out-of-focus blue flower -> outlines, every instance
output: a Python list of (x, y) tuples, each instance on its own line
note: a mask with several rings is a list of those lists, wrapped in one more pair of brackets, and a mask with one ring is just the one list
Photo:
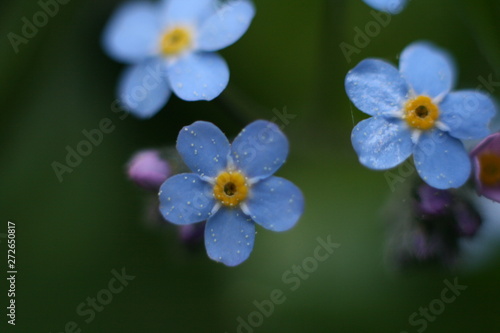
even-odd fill
[(121, 6), (113, 16), (104, 31), (103, 40), (103, 48), (112, 58), (130, 65), (121, 78), (118, 89), (119, 98), (124, 108), (140, 118), (148, 118), (154, 115), (167, 103), (172, 91), (180, 98), (187, 101), (212, 100), (224, 90), (229, 80), (229, 69), (224, 59), (215, 52), (236, 42), (247, 30), (255, 13), (254, 5), (249, 0), (234, 0), (223, 4), (217, 0), (162, 0), (154, 3), (146, 1), (129, 2)]
[(170, 178), (162, 185), (159, 195), (160, 201), (160, 210), (166, 220), (178, 225), (185, 225), (207, 220), (205, 230), (205, 245), (209, 257), (228, 266), (235, 266), (246, 260), (253, 249), (256, 223), (267, 229), (275, 231), (285, 231), (294, 226), (302, 214), (304, 206), (304, 199), (302, 193), (293, 183), (273, 175), (283, 164), (288, 154), (288, 140), (275, 124), (265, 121), (256, 121), (244, 128), (231, 145), (223, 133), (212, 123), (198, 121), (180, 131), (177, 141), (177, 148), (185, 163), (194, 172), (176, 175)]
[(500, 203), (500, 133), (496, 133), (487, 137), (476, 146), (471, 153), (474, 167), (474, 177), (478, 193), (483, 196)]
[(488, 124), (496, 112), (495, 104), (489, 96), (477, 91), (467, 90), (450, 92), (454, 84), (456, 73), (452, 60), (445, 52), (428, 43), (418, 41), (408, 46), (401, 55), (399, 69), (384, 61), (376, 59), (365, 59), (348, 73), (345, 82), (347, 94), (356, 107), (372, 117), (362, 121), (352, 131), (352, 143), (361, 163), (370, 169), (383, 170), (397, 166), (413, 154), (415, 165), (419, 174), (426, 183), (438, 189), (456, 188), (464, 184), (470, 175), (471, 167), (469, 156), (460, 140), (481, 139), (489, 134)]
[(405, 7), (408, 0), (362, 0), (370, 6), (377, 10), (383, 11), (392, 14), (397, 14), (401, 12), (404, 8)]

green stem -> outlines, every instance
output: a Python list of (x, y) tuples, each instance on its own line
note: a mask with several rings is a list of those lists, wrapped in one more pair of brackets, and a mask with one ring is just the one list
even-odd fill
[(349, 128), (351, 125), (351, 119), (349, 111), (343, 108), (346, 98), (344, 84), (344, 78), (350, 66), (340, 51), (340, 46), (346, 36), (347, 4), (347, 0), (323, 0), (322, 13), (318, 13), (321, 20), (319, 35), (317, 70), (317, 82), (314, 101), (312, 109), (318, 112), (310, 112), (308, 116), (317, 132), (322, 132), (330, 133), (332, 140), (339, 140), (340, 143), (344, 140), (342, 131), (332, 131), (332, 121), (335, 129)]
[(484, 57), (497, 77), (500, 76), (500, 44), (498, 39), (496, 26), (499, 18), (494, 16), (495, 10), (494, 3), (490, 1), (478, 0), (473, 1), (467, 0), (461, 0), (459, 3), (461, 7), (463, 16), (469, 29), (471, 30)]
[(265, 114), (266, 108), (256, 102), (243, 93), (240, 89), (230, 84), (220, 96), (216, 100), (219, 106), (226, 111), (231, 118), (242, 126), (245, 126), (249, 123), (255, 120), (257, 115)]

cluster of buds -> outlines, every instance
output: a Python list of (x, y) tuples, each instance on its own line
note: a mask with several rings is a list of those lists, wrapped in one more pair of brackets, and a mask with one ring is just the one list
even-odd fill
[(472, 238), (477, 232), (482, 223), (481, 217), (474, 206), (469, 197), (460, 195), (456, 191), (435, 189), (426, 184), (421, 184), (418, 188), (415, 196), (413, 200), (413, 208), (415, 216), (415, 230), (411, 255), (409, 259), (413, 258), (420, 262), (427, 261), (437, 261), (444, 265), (453, 265), (459, 254), (459, 249), (460, 239), (465, 238)]
[(452, 267), (456, 265), (461, 255), (463, 240), (472, 239), (478, 232), (483, 223), (485, 215), (477, 204), (479, 196), (500, 203), (500, 133), (496, 133), (489, 136), (479, 143), (471, 152), (471, 158), (473, 166), (473, 174), (469, 183), (461, 188), (443, 190), (434, 188), (420, 181), (413, 183), (410, 187), (401, 189), (404, 193), (398, 194), (396, 205), (389, 207), (389, 219), (392, 223), (392, 235), (389, 240), (389, 251), (392, 262), (396, 262), (399, 268), (406, 268), (411, 266), (427, 264), (436, 264), (447, 267)]
[[(166, 224), (159, 211), (158, 193), (162, 184), (171, 176), (188, 171), (188, 169), (177, 152), (176, 148), (172, 148), (142, 150), (133, 155), (127, 164), (126, 169), (128, 177), (134, 184), (148, 192), (151, 198), (148, 204), (148, 219), (157, 224)], [(199, 245), (203, 240), (204, 223), (199, 224), (182, 226), (177, 227), (180, 241), (187, 245)]]

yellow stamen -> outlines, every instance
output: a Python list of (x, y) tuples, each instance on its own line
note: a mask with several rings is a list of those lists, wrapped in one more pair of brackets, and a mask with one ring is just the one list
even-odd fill
[(421, 130), (428, 130), (434, 127), (435, 123), (439, 116), (439, 108), (432, 101), (430, 97), (424, 96), (419, 96), (414, 99), (408, 101), (405, 106), (405, 114), (404, 118), (410, 127)]
[(478, 156), (480, 168), (479, 173), (479, 179), (483, 185), (489, 186), (500, 185), (500, 155), (488, 152), (486, 152)]
[(180, 27), (176, 27), (167, 31), (163, 36), (160, 43), (161, 51), (164, 55), (171, 56), (179, 54), (185, 50), (191, 45), (192, 39), (191, 33), (188, 29)]
[(232, 207), (237, 205), (241, 202), (246, 199), (248, 192), (248, 184), (246, 183), (246, 179), (244, 175), (238, 172), (222, 172), (216, 179), (216, 183), (213, 188), (214, 197), (218, 199), (223, 205)]

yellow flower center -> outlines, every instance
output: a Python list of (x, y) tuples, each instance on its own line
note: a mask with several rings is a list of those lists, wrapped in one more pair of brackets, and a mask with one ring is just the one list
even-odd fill
[(167, 31), (163, 36), (160, 43), (161, 51), (164, 55), (169, 56), (177, 55), (184, 51), (191, 45), (192, 39), (191, 33), (188, 29), (180, 27), (176, 27)]
[(479, 179), (481, 183), (487, 186), (492, 186), (500, 184), (500, 156), (496, 154), (487, 152), (478, 156), (480, 168), (479, 173)]
[(434, 127), (435, 123), (439, 116), (439, 108), (432, 101), (430, 97), (424, 96), (420, 96), (408, 101), (405, 106), (405, 114), (404, 118), (410, 127), (421, 130), (428, 130)]
[(246, 199), (248, 192), (248, 188), (249, 188), (244, 175), (238, 172), (221, 172), (216, 179), (216, 182), (213, 188), (214, 197), (218, 199), (223, 205), (232, 207), (237, 205), (241, 202)]

